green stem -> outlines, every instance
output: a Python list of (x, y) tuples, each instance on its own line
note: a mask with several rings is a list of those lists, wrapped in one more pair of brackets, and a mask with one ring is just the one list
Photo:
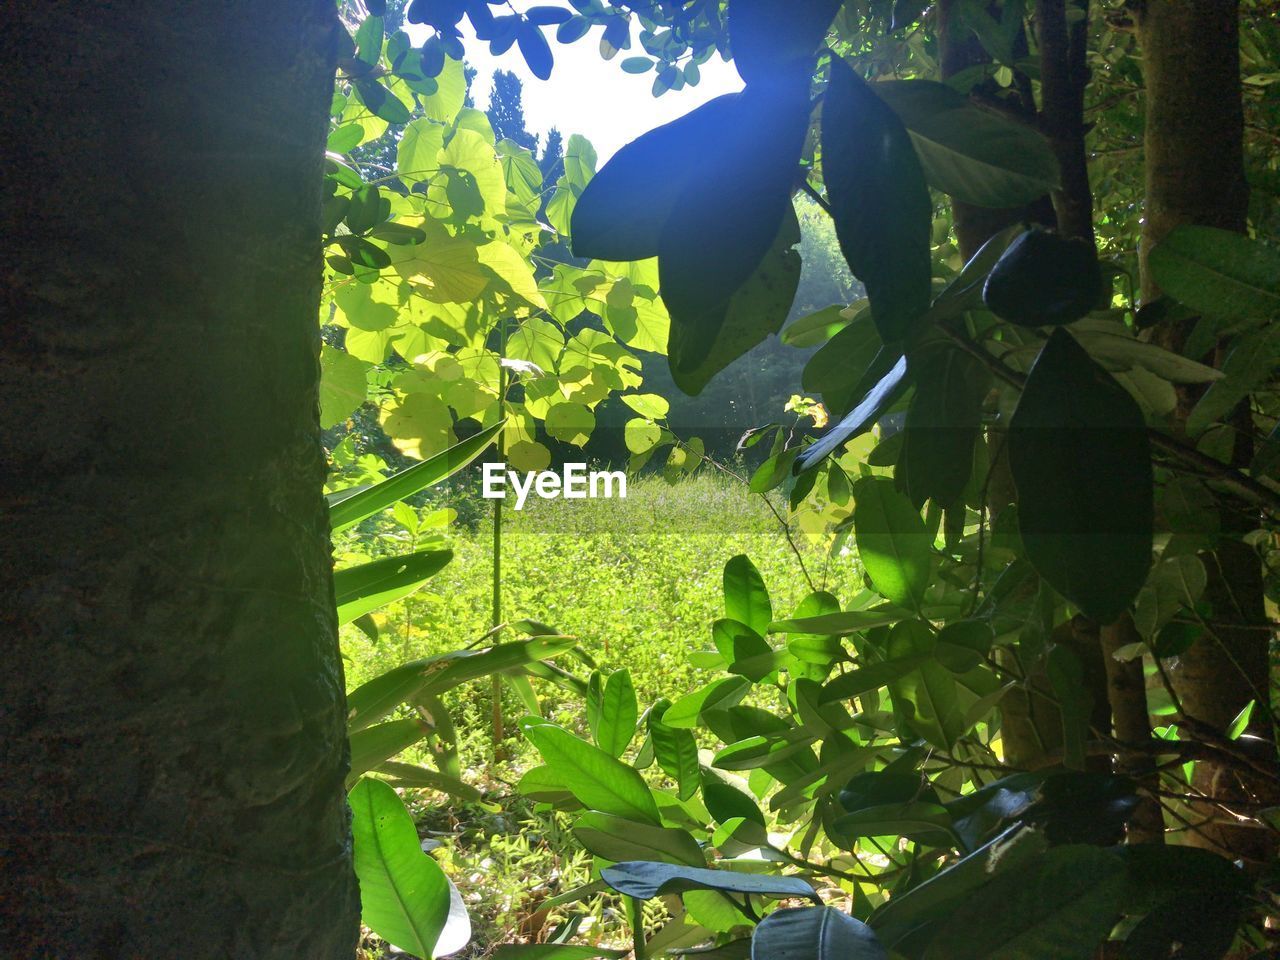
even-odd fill
[(643, 901), (633, 897), (626, 897), (630, 922), (632, 930), (634, 960), (646, 960), (647, 954), (643, 918)]
[[(501, 558), (502, 550), (502, 499), (494, 499), (493, 504), (492, 576), (492, 594), (491, 629), (496, 631), (502, 623)], [(502, 700), (503, 689), (502, 678), (498, 673), (491, 678), (493, 748), (495, 761), (502, 759), (502, 744), (505, 736)], [(506, 418), (507, 370), (501, 362), (505, 357), (507, 334), (507, 324), (505, 316), (499, 323), (499, 423)], [(497, 448), (500, 461), (505, 459), (505, 431), (500, 431), (497, 438)]]

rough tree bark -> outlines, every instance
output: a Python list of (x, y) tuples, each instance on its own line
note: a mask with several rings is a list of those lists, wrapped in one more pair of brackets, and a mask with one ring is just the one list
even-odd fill
[[(1238, 3), (1234, 0), (1149, 0), (1138, 9), (1137, 28), (1142, 50), (1146, 91), (1145, 164), (1146, 194), (1141, 252), (1143, 302), (1153, 302), (1161, 294), (1147, 266), (1147, 255), (1169, 231), (1181, 224), (1199, 224), (1237, 231), (1245, 230), (1248, 192), (1243, 163), (1243, 111), (1239, 70)], [(1261, 564), (1254, 550), (1237, 539), (1225, 538), (1214, 554), (1204, 556), (1210, 580), (1206, 596), (1220, 625), (1181, 656), (1171, 676), (1185, 716), (1220, 732), (1253, 697), (1261, 702), (1253, 715), (1264, 723), (1270, 713), (1266, 687), (1268, 632), (1259, 628), (1265, 621)], [(1232, 855), (1265, 862), (1275, 851), (1264, 831), (1213, 821), (1189, 836), (1188, 840)], [(1197, 765), (1196, 786), (1215, 795), (1231, 797), (1250, 790), (1230, 771), (1210, 762)], [(1238, 504), (1223, 516), (1227, 534), (1245, 532), (1255, 525)], [(1186, 324), (1166, 325), (1155, 334), (1164, 344), (1178, 350), (1188, 331)], [(1247, 431), (1239, 432), (1235, 460), (1247, 462), (1250, 442)], [(1195, 397), (1184, 394), (1180, 405), (1185, 412)], [(1238, 422), (1250, 427), (1247, 408)], [(1205, 814), (1216, 814), (1215, 807), (1204, 807)]]
[(59, 1), (10, 6), (0, 40), (8, 89), (0, 102), (4, 318), (0, 333), (0, 495), (6, 530), (0, 541), (0, 611), (6, 648), (0, 691), (0, 942), (5, 956), (19, 958), (351, 958), (359, 926), (344, 793), (345, 734), (316, 405), (321, 162), (336, 48), (333, 0), (191, 4)]

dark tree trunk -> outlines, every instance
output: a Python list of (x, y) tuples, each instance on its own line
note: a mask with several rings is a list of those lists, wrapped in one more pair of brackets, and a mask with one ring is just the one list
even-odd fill
[[(1199, 224), (1243, 232), (1246, 225), (1248, 191), (1243, 164), (1243, 111), (1239, 70), (1238, 3), (1234, 0), (1150, 0), (1141, 7), (1137, 23), (1142, 50), (1146, 98), (1145, 160), (1146, 198), (1141, 252), (1143, 301), (1153, 301), (1161, 293), (1146, 265), (1147, 255), (1171, 229), (1182, 224)], [(1181, 656), (1172, 673), (1172, 682), (1189, 725), (1197, 723), (1220, 733), (1251, 699), (1258, 698), (1257, 731), (1269, 738), (1268, 655), (1261, 562), (1255, 551), (1238, 539), (1225, 539), (1215, 553), (1204, 557), (1209, 579), (1206, 597), (1213, 609), (1214, 629)], [(1265, 862), (1274, 854), (1274, 844), (1265, 831), (1226, 821), (1211, 804), (1201, 811), (1216, 820), (1189, 834), (1188, 841), (1220, 850), (1230, 856)], [(1231, 799), (1252, 793), (1258, 785), (1239, 781), (1238, 774), (1214, 763), (1198, 763), (1195, 786), (1214, 796)], [(1244, 506), (1227, 504), (1223, 527), (1227, 536), (1244, 534), (1257, 525)], [(1247, 463), (1251, 417), (1243, 407), (1236, 419), (1241, 429), (1235, 455), (1236, 464)], [(1190, 327), (1179, 323), (1156, 330), (1157, 340), (1179, 350)], [(1184, 389), (1179, 407), (1188, 410), (1195, 397)]]
[(19, 958), (351, 958), (359, 926), (344, 790), (343, 678), (337, 648), (316, 400), (321, 162), (336, 48), (333, 0), (210, 3), (78, 2), (10, 4), (0, 36), (7, 88), (0, 102), (4, 319), (0, 334), (0, 497), (6, 527), (0, 542), (0, 608), (6, 646), (0, 709), (0, 942), (4, 956)]
[[(1087, 81), (1088, 0), (1078, 4), (1067, 0), (1036, 0), (1035, 13), (1040, 52), (1042, 108), (1041, 123), (1059, 164), (1061, 185), (1052, 195), (1059, 232), (1066, 236), (1093, 241), (1092, 200), (1085, 148), (1084, 98)], [(1083, 15), (1074, 19), (1068, 17), (1068, 7)]]

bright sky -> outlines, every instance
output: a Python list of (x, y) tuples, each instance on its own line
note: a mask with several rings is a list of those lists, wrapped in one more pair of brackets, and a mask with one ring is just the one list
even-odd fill
[(542, 82), (530, 74), (516, 46), (497, 58), (491, 56), (487, 42), (476, 41), (463, 21), (466, 61), (479, 71), (471, 89), (478, 108), (487, 108), (494, 69), (508, 69), (523, 80), (523, 104), (527, 129), (544, 139), (550, 128), (558, 127), (566, 140), (571, 133), (583, 134), (593, 143), (601, 163), (623, 145), (648, 130), (676, 118), (719, 95), (739, 90), (744, 86), (733, 65), (715, 55), (701, 67), (699, 85), (669, 92), (656, 99), (650, 94), (655, 72), (638, 75), (623, 73), (619, 64), (625, 57), (644, 53), (633, 36), (633, 49), (619, 53), (613, 61), (604, 61), (599, 54), (599, 27), (574, 44), (562, 45), (554, 41), (554, 27), (546, 30), (556, 62), (550, 79)]

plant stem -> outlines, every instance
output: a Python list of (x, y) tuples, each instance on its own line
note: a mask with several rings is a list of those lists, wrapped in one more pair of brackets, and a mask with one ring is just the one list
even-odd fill
[[(493, 500), (492, 577), (492, 596), (491, 629), (496, 631), (502, 623), (501, 559), (502, 549), (502, 498)], [(501, 674), (494, 674), (491, 679), (493, 752), (495, 761), (503, 759), (502, 745), (505, 735), (502, 699), (503, 687)], [(507, 370), (502, 361), (505, 357), (507, 334), (507, 320), (504, 315), (499, 325), (499, 423), (506, 419)], [(500, 461), (505, 459), (505, 430), (499, 432), (497, 439), (497, 448)]]
[(632, 928), (633, 948), (633, 955), (636, 960), (646, 960), (647, 954), (643, 918), (643, 902), (637, 898), (626, 897), (630, 923)]

